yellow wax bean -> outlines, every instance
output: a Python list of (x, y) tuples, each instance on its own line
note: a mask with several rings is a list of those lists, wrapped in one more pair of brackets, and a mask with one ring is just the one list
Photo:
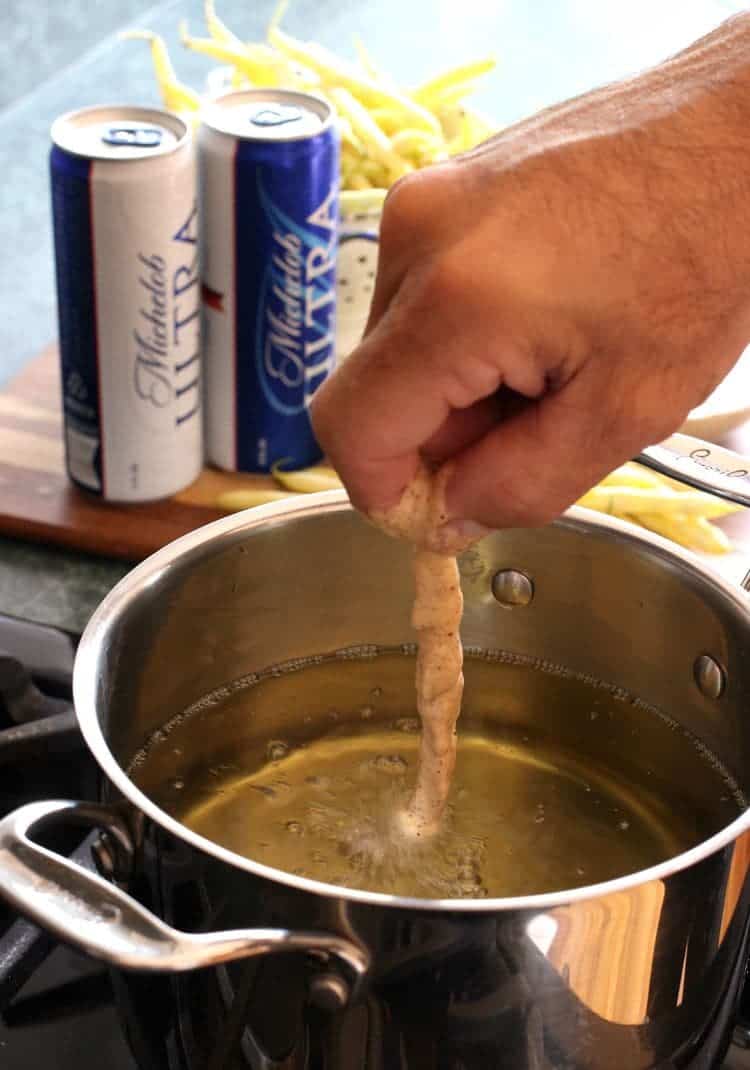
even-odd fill
[(440, 134), (439, 122), (432, 113), (418, 103), (399, 91), (386, 89), (380, 86), (372, 79), (359, 73), (354, 67), (315, 43), (303, 43), (291, 37), (279, 29), (275, 24), (268, 31), (268, 42), (280, 51), (315, 71), (326, 85), (344, 88), (356, 97), (362, 104), (372, 107), (389, 107), (409, 117), (411, 124)]
[(353, 148), (357, 153), (362, 154), (364, 150), (364, 146), (353, 130), (350, 122), (346, 116), (337, 115), (337, 123), (342, 142), (342, 154), (345, 146)]
[(360, 171), (347, 176), (347, 192), (369, 192), (374, 189), (373, 185)]
[(465, 152), (469, 149), (473, 147), (462, 132), (462, 133), (450, 139), (447, 144), (447, 152), (449, 157), (457, 156)]
[(498, 131), (497, 124), (492, 119), (473, 107), (464, 107), (465, 116), (472, 125), (477, 136), (482, 141)]
[(243, 49), (243, 43), (225, 24), (216, 14), (214, 0), (204, 0), (204, 17), (208, 31), (212, 39), (216, 42), (225, 44), (239, 50)]
[(467, 135), (467, 127), (461, 120), (460, 129), (456, 133), (446, 140), (446, 148), (449, 156), (455, 156), (464, 152), (473, 147)]
[(458, 105), (476, 90), (476, 84), (473, 82), (464, 82), (449, 87), (443, 90), (440, 94), (436, 95), (432, 103), (433, 111), (442, 106)]
[(361, 38), (355, 34), (354, 41), (355, 47), (360, 65), (368, 78), (377, 83), (393, 88), (394, 84), (392, 78), (388, 75), (375, 63)]
[(346, 167), (350, 169), (355, 168), (359, 168), (363, 156), (349, 143), (342, 144), (340, 157), (342, 168)]
[(644, 467), (633, 462), (628, 462), (610, 473), (601, 480), (599, 486), (615, 485), (648, 488), (658, 488), (664, 486), (658, 474)]
[(488, 139), (492, 134), (497, 132), (497, 128), (492, 126), (469, 110), (455, 104), (459, 117), (455, 118), (456, 112), (440, 110), (444, 128), (453, 130), (457, 123), (458, 131), (451, 138), (449, 150), (452, 155), (472, 149)]
[(636, 523), (666, 537), (679, 544), (697, 552), (720, 554), (730, 552), (733, 548), (731, 542), (723, 531), (704, 518), (698, 517), (687, 517), (683, 515), (666, 516), (659, 514), (641, 514), (632, 518)]
[(689, 534), (694, 549), (706, 553), (721, 554), (731, 552), (733, 548), (732, 542), (723, 530), (702, 516), (695, 518), (689, 518), (688, 524), (690, 529)]
[(326, 99), (321, 87), (321, 80), (315, 71), (291, 59), (264, 43), (257, 43), (253, 42), (245, 45), (246, 52), (250, 60), (262, 65), (270, 66), (279, 72), (280, 85), (287, 88), (305, 88), (319, 96)]
[(342, 116), (346, 118), (352, 129), (362, 141), (364, 145), (385, 162), (389, 160), (394, 153), (389, 139), (379, 126), (370, 113), (346, 88), (334, 87), (329, 90), (330, 96)]
[(371, 180), (374, 187), (383, 186), (388, 187), (405, 175), (412, 173), (417, 169), (416, 166), (408, 161), (403, 161), (398, 165), (394, 164), (389, 169), (383, 169), (379, 172), (373, 170)]
[(680, 514), (686, 516), (712, 518), (723, 516), (737, 511), (740, 507), (697, 491), (679, 493), (667, 488), (648, 488), (621, 486), (596, 486), (586, 493), (576, 504), (612, 514), (631, 514), (652, 513), (670, 515)]
[(424, 83), (415, 89), (411, 95), (421, 103), (429, 107), (435, 102), (435, 98), (439, 98), (441, 94), (457, 85), (474, 82), (478, 78), (495, 68), (496, 60), (491, 57), (486, 58), (453, 68), (440, 74)]
[(338, 87), (330, 89), (330, 95), (338, 111), (348, 119), (355, 134), (361, 140), (370, 156), (384, 164), (389, 168), (400, 169), (404, 162), (393, 149), (389, 139), (373, 119), (367, 109), (346, 89)]
[(288, 0), (279, 0), (275, 8), (268, 25), (267, 35), (270, 34), (271, 30), (278, 28), (284, 16), (288, 6)]
[(436, 108), (444, 138), (449, 141), (461, 139), (462, 143), (468, 128), (465, 115), (464, 108), (460, 106), (455, 105), (450, 107), (444, 106)]
[(619, 482), (625, 485), (669, 489), (679, 493), (696, 493), (685, 484), (655, 471), (637, 462), (630, 461), (624, 464), (610, 474), (613, 478), (619, 473), (623, 473), (622, 479), (611, 479), (609, 475), (601, 481), (604, 485), (608, 482)]
[(124, 39), (149, 41), (156, 78), (165, 107), (176, 112), (198, 112), (201, 106), (201, 99), (198, 93), (183, 84), (178, 80), (164, 40), (158, 35), (150, 31), (125, 31), (120, 35)]
[(209, 38), (193, 38), (188, 32), (184, 21), (180, 26), (181, 43), (190, 50), (205, 54), (232, 66), (253, 84), (268, 86), (280, 85), (282, 72), (277, 65), (251, 60), (244, 46), (237, 48), (229, 44)]
[(360, 171), (368, 180), (373, 187), (388, 185), (389, 178), (393, 180), (412, 170), (406, 161), (399, 161), (398, 166), (386, 167), (383, 164), (376, 160), (365, 158), (361, 162), (360, 167)]
[(274, 464), (271, 471), (274, 478), (281, 486), (288, 490), (300, 493), (311, 493), (319, 491), (341, 488), (342, 484), (334, 469), (328, 466), (319, 465), (297, 470), (285, 471), (281, 467), (285, 462), (281, 461)]
[(371, 116), (381, 129), (385, 133), (390, 136), (404, 128), (404, 119), (402, 115), (390, 108), (370, 108), (369, 111)]
[(290, 492), (267, 489), (239, 489), (231, 491), (224, 492), (217, 496), (215, 503), (216, 508), (226, 512), (236, 512), (277, 501), (297, 496)]
[(253, 82), (241, 71), (237, 68), (233, 66), (231, 76), (231, 88), (235, 90), (245, 88), (253, 88)]
[(392, 135), (391, 142), (392, 148), (399, 154), (425, 156), (442, 152), (446, 146), (443, 138), (438, 138), (424, 131), (412, 129), (404, 129)]
[(340, 207), (343, 215), (368, 214), (373, 214), (381, 211), (387, 192), (385, 188), (376, 189), (343, 191), (340, 195)]
[(464, 151), (479, 145), (497, 132), (497, 126), (491, 122), (479, 113), (470, 108), (461, 106), (462, 110), (462, 134), (465, 144)]

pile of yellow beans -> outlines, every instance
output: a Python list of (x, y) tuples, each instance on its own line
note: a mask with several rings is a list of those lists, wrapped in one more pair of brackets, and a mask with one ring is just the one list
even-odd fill
[[(216, 14), (213, 0), (205, 0), (206, 37), (192, 36), (184, 23), (179, 29), (183, 45), (218, 62), (226, 73), (226, 82), (233, 87), (281, 87), (312, 93), (326, 100), (334, 109), (341, 136), (341, 173), (342, 209), (351, 211), (370, 209), (382, 201), (389, 186), (405, 174), (472, 148), (493, 133), (493, 124), (479, 112), (465, 104), (480, 78), (496, 66), (492, 57), (462, 64), (412, 88), (402, 87), (377, 67), (360, 40), (356, 42), (358, 62), (351, 62), (312, 42), (303, 42), (282, 31), (280, 24), (286, 4), (282, 2), (270, 23), (265, 42), (243, 42)], [(143, 39), (150, 43), (155, 73), (165, 107), (194, 121), (199, 117), (204, 95), (183, 84), (178, 78), (163, 38), (149, 31), (131, 31), (122, 35), (130, 39)]]
[[(730, 539), (712, 521), (737, 511), (740, 507), (707, 494), (686, 487), (633, 462), (619, 467), (583, 496), (576, 504), (601, 512), (620, 517), (653, 531), (695, 551), (714, 554), (726, 553), (732, 549)], [(277, 489), (239, 489), (221, 494), (215, 505), (224, 512), (234, 512), (294, 495), (338, 488), (342, 485), (333, 469), (322, 464), (306, 469), (286, 472), (276, 465), (272, 473)]]

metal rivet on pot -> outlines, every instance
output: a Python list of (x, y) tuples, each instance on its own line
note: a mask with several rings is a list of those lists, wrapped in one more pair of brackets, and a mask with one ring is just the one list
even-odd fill
[(514, 569), (505, 569), (497, 572), (492, 579), (492, 593), (499, 604), (507, 608), (529, 605), (534, 597), (534, 585), (532, 579), (524, 573)]
[(321, 973), (312, 979), (309, 986), (309, 999), (318, 1009), (330, 1012), (336, 1012), (344, 1009), (349, 999), (349, 988), (345, 981), (338, 975), (331, 973)]
[(694, 665), (694, 677), (697, 687), (705, 697), (712, 699), (718, 699), (723, 693), (726, 683), (726, 672), (719, 662), (711, 656), (704, 654), (696, 658)]

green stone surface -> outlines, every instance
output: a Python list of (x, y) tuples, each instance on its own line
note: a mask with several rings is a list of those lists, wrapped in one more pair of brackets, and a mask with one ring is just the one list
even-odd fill
[(132, 568), (130, 564), (105, 558), (98, 558), (68, 550), (0, 537), (0, 613), (57, 627), (76, 635), (81, 633), (94, 610), (107, 593)]

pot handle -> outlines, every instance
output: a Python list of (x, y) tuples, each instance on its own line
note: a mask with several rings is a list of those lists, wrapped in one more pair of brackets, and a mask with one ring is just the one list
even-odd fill
[(647, 447), (634, 459), (641, 464), (688, 485), (744, 506), (750, 506), (750, 459), (723, 448), (684, 434), (674, 434), (663, 442)]
[[(172, 928), (123, 891), (79, 865), (33, 842), (28, 835), (35, 827), (54, 819), (91, 820), (92, 808), (69, 801), (51, 800), (23, 805), (0, 820), (0, 893), (22, 914), (71, 945), (115, 967), (146, 971), (184, 971), (275, 952), (306, 952), (326, 965), (334, 960), (344, 968), (347, 985), (342, 989), (342, 979), (335, 976), (339, 1004), (343, 1006), (363, 979), (370, 963), (367, 951), (353, 941), (332, 933), (263, 928), (203, 933), (188, 933)], [(109, 829), (121, 839), (123, 830)], [(109, 826), (111, 814), (102, 823)]]

